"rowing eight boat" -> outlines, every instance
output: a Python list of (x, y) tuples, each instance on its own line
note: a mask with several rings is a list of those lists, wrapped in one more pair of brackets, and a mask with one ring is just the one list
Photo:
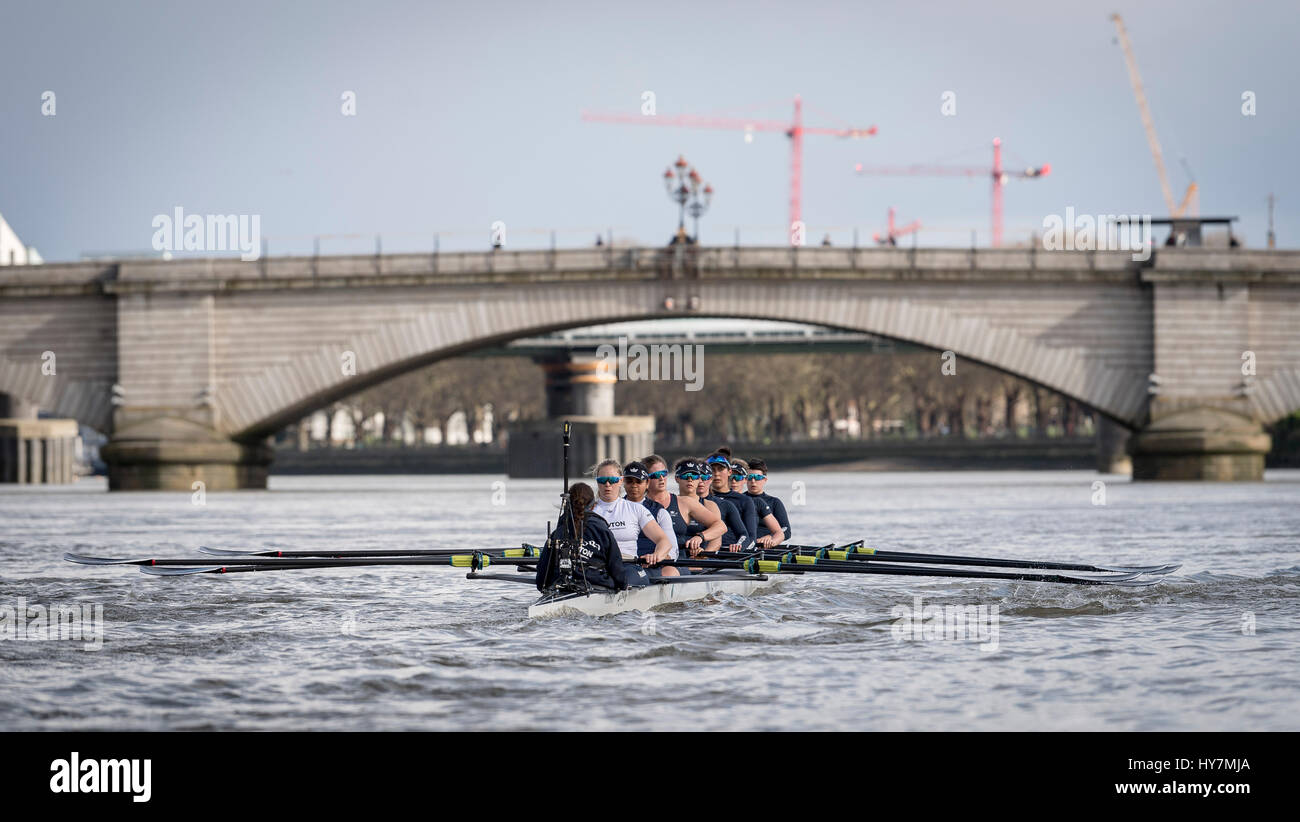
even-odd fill
[(776, 577), (723, 571), (713, 575), (684, 577), (669, 581), (659, 581), (648, 586), (607, 593), (601, 592), (586, 594), (579, 592), (545, 595), (530, 606), (527, 613), (530, 618), (549, 617), (578, 613), (593, 616), (604, 616), (636, 610), (644, 612), (666, 605), (701, 600), (717, 595), (726, 594), (744, 596), (778, 585), (782, 580)]

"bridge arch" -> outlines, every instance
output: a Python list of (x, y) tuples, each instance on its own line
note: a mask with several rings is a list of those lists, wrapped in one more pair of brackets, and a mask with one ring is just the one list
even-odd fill
[[(1105, 294), (1072, 301), (1058, 293), (1026, 310), (1023, 289), (1007, 289), (1019, 309), (999, 315), (986, 287), (978, 302), (960, 288), (919, 297), (915, 287), (889, 288), (881, 284), (813, 283), (692, 284), (686, 288), (652, 281), (584, 286), (545, 284), (505, 301), (490, 298), (468, 311), (438, 302), (421, 302), (419, 293), (376, 295), (393, 314), (351, 334), (337, 334), (220, 384), (216, 397), (220, 425), (235, 439), (249, 441), (268, 435), (319, 408), (398, 375), (478, 349), (561, 330), (608, 323), (679, 317), (711, 317), (787, 321), (876, 335), (956, 355), (1026, 379), (1084, 403), (1129, 426), (1139, 425), (1146, 410), (1146, 374), (1150, 373), (1150, 345), (1133, 344), (1132, 326), (1142, 327), (1142, 300), (1126, 295), (1136, 306), (1107, 301)], [(355, 355), (356, 375), (344, 375), (341, 364), (347, 351)], [(1108, 342), (1096, 330), (1112, 327), (1115, 339)]]

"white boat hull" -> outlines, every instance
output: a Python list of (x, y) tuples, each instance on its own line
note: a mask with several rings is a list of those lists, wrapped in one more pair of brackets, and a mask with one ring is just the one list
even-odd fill
[(577, 613), (595, 616), (609, 615), (631, 611), (647, 611), (669, 604), (701, 600), (718, 594), (748, 595), (781, 583), (781, 578), (715, 574), (689, 577), (690, 582), (656, 584), (645, 587), (616, 592), (569, 596), (556, 599), (543, 598), (529, 607), (528, 616), (532, 618), (556, 616)]

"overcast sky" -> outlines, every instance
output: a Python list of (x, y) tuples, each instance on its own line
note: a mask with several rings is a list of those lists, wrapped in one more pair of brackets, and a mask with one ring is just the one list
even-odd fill
[[(702, 229), (704, 243), (730, 243), (737, 226), (745, 243), (780, 241), (788, 207), (789, 139), (760, 133), (748, 144), (741, 132), (583, 123), (584, 108), (639, 114), (644, 91), (653, 91), (658, 112), (789, 118), (793, 95), (803, 95), (807, 125), (879, 126), (879, 136), (858, 142), (811, 135), (805, 141), (804, 215), (813, 241), (829, 230), (840, 243), (881, 228), (893, 204), (901, 221), (922, 220), (921, 245), (969, 244), (972, 227), (988, 243), (990, 199), (987, 179), (860, 177), (853, 164), (990, 163), (990, 139), (1003, 138), (1009, 168), (1051, 163), (1051, 176), (1006, 186), (1007, 242), (1026, 239), (1050, 215), (1166, 212), (1109, 13), (1124, 14), (1177, 195), (1187, 186), (1186, 161), (1201, 189), (1201, 214), (1240, 216), (1239, 231), (1251, 248), (1265, 245), (1267, 194), (1276, 193), (1279, 246), (1300, 246), (1300, 56), (1300, 3), (1284, 2), (934, 2), (653, 3), (211, 2), (3, 2), (0, 72), (0, 214), (48, 260), (77, 259), (86, 252), (148, 250), (154, 217), (182, 206), (188, 213), (258, 214), (272, 254), (311, 250), (311, 234), (384, 234), (384, 250), (424, 250), (441, 230), (443, 248), (483, 248), (493, 220), (505, 220), (510, 246), (543, 245), (554, 228), (562, 245), (589, 244), (599, 228), (649, 244), (667, 241), (677, 218), (659, 177), (681, 152), (718, 190)], [(370, 250), (370, 238), (326, 240), (324, 253)], [(956, 92), (957, 116), (941, 114), (943, 92)], [(356, 94), (356, 117), (340, 113), (345, 91)], [(1255, 93), (1256, 116), (1241, 114), (1244, 91)], [(42, 115), (43, 92), (55, 92), (56, 115)]]

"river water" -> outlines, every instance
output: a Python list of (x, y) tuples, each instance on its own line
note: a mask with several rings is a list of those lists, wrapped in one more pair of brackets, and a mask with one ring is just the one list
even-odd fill
[[(535, 592), (522, 584), (469, 581), (450, 567), (348, 569), (158, 578), (127, 567), (84, 567), (60, 559), (65, 550), (108, 557), (191, 556), (199, 546), (305, 548), (501, 547), (539, 541), (555, 511), (559, 483), (484, 476), (272, 477), (270, 491), (209, 494), (201, 506), (185, 493), (108, 494), (97, 477), (69, 487), (0, 489), (0, 607), (102, 606), (103, 642), (69, 640), (0, 638), (0, 730), (267, 729), (951, 729), (1300, 730), (1300, 472), (1277, 471), (1261, 484), (1137, 484), (1088, 472), (812, 473), (775, 476), (768, 488), (788, 503), (797, 542), (817, 544), (863, 538), (884, 549), (1133, 564), (1183, 563), (1183, 570), (1144, 590), (1012, 582), (811, 574), (792, 579), (775, 592), (677, 605), (655, 613), (528, 620), (524, 613)], [(985, 606), (985, 634), (971, 638), (902, 629), (917, 606)]]

